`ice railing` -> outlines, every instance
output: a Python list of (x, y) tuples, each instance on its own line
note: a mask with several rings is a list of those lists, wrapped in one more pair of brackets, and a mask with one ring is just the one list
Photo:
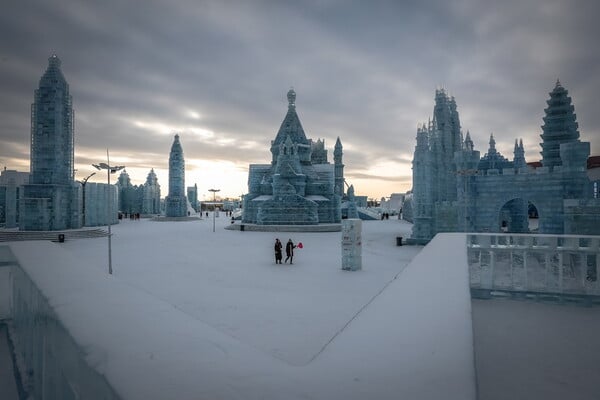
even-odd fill
[(552, 235), (508, 234), (480, 234), (467, 234), (467, 252), (470, 275), (470, 285), (472, 289), (495, 290), (576, 295), (600, 295), (600, 285), (598, 279), (598, 266), (600, 262), (600, 236)]
[(98, 399), (115, 400), (120, 398), (101, 373), (97, 371), (86, 356), (86, 349), (77, 344), (63, 324), (46, 298), (30, 277), (21, 267), (14, 257), (8, 246), (0, 246), (0, 319), (7, 319), (11, 328), (17, 363), (19, 365), (21, 382), (29, 398), (50, 399)]

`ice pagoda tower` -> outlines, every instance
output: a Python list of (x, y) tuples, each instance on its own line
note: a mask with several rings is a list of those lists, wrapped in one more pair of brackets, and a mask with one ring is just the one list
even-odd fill
[(39, 88), (35, 90), (34, 99), (31, 109), (31, 139), (30, 168), (31, 172), (29, 184), (24, 186), (21, 207), (20, 230), (55, 230), (79, 228), (82, 226), (81, 209), (82, 200), (79, 185), (74, 182), (74, 115), (69, 86), (61, 70), (61, 61), (55, 54), (48, 59), (48, 67), (39, 82)]
[(169, 217), (182, 217), (187, 216), (187, 199), (185, 193), (185, 165), (183, 152), (178, 133), (176, 134), (171, 149), (169, 159), (169, 195), (165, 198), (166, 216)]
[(541, 144), (542, 166), (551, 168), (562, 165), (560, 150), (560, 145), (566, 143), (573, 143), (579, 140), (578, 124), (576, 121), (576, 116), (572, 102), (567, 90), (561, 85), (558, 79), (554, 89), (550, 94), (550, 98), (547, 102), (548, 107), (544, 110), (546, 114), (543, 119), (544, 123), (542, 127), (543, 133), (540, 135), (543, 141)]
[[(340, 202), (342, 197), (335, 193), (335, 166), (326, 160), (326, 153), (307, 138), (296, 112), (296, 92), (292, 89), (287, 92), (288, 110), (275, 139), (271, 143), (270, 151), (272, 156), (270, 164), (251, 164), (249, 170), (248, 193), (244, 198), (244, 202), (242, 222), (246, 224), (267, 225), (315, 225), (325, 223), (339, 223), (341, 219)], [(311, 156), (314, 149), (319, 153), (317, 157)], [(341, 164), (341, 152), (339, 161)]]

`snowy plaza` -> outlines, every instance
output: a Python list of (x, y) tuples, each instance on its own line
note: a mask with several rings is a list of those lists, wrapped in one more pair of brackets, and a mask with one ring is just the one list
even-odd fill
[[(440, 235), (426, 247), (396, 245), (396, 237), (408, 234), (412, 225), (399, 220), (363, 221), (363, 270), (353, 272), (341, 270), (340, 232), (313, 233), (249, 232), (222, 229), (231, 222), (221, 214), (212, 233), (212, 218), (182, 222), (124, 221), (113, 227), (112, 247), (114, 276), (107, 275), (107, 238), (68, 240), (61, 244), (44, 241), (13, 242), (2, 248), (5, 266), (8, 246), (20, 267), (11, 270), (13, 306), (31, 307), (34, 315), (44, 315), (46, 356), (29, 354), (35, 362), (55, 366), (60, 375), (47, 377), (44, 389), (65, 396), (136, 399), (236, 399), (335, 399), (339, 398), (496, 399), (544, 393), (544, 398), (592, 399), (600, 369), (598, 356), (600, 352), (598, 308), (511, 300), (471, 300), (465, 235), (457, 234)], [(294, 264), (275, 264), (272, 245), (276, 237), (304, 244), (295, 250)], [(25, 322), (15, 315), (15, 324), (40, 324), (38, 318)], [(38, 342), (41, 337), (21, 335), (19, 340)], [(89, 368), (75, 362), (79, 354)], [(34, 376), (24, 385), (36, 385)]]

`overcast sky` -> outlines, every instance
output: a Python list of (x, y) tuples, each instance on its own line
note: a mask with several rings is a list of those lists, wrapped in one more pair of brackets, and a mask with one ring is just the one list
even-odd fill
[(600, 3), (594, 0), (416, 1), (198, 1), (119, 1), (7, 0), (0, 15), (0, 165), (23, 171), (29, 171), (30, 105), (50, 54), (58, 54), (75, 103), (75, 158), (78, 180), (94, 171), (89, 164), (104, 161), (109, 147), (113, 163), (125, 164), (134, 184), (142, 184), (151, 167), (156, 170), (164, 197), (168, 189), (168, 156), (174, 134), (179, 132), (186, 162), (186, 185), (198, 184), (200, 197), (211, 198), (208, 188), (220, 188), (223, 196), (238, 196), (247, 191), (247, 172), (249, 163), (270, 163), (270, 141), (274, 139), (287, 110), (286, 91), (294, 86), (298, 113), (308, 138), (324, 138), (332, 161), (334, 140), (339, 136), (344, 144), (345, 178), (356, 187), (357, 194), (379, 197), (408, 190), (412, 186), (411, 165), (417, 126), (432, 116), (435, 88), (444, 87), (456, 98), (463, 131), (470, 130), (476, 149), (486, 153), (490, 132), (495, 135), (498, 150), (511, 160), (515, 137), (524, 139), (527, 161), (538, 161), (543, 110), (557, 77), (572, 96), (582, 140), (592, 142), (592, 154), (600, 155), (600, 52), (597, 42), (600, 37)]

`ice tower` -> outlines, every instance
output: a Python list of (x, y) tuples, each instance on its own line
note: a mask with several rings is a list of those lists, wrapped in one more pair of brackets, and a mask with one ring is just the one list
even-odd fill
[(165, 198), (166, 216), (169, 217), (182, 217), (187, 216), (187, 199), (185, 193), (185, 168), (183, 152), (179, 139), (179, 135), (176, 133), (171, 149), (169, 159), (169, 195)]
[[(326, 161), (327, 154), (318, 141), (316, 145), (306, 137), (296, 111), (296, 92), (292, 89), (287, 92), (288, 110), (275, 139), (271, 143), (270, 151), (272, 156), (270, 164), (253, 164), (249, 166), (248, 193), (244, 198), (244, 202), (242, 222), (246, 224), (269, 225), (316, 225), (322, 223), (339, 223), (341, 219), (340, 204), (341, 197), (335, 193), (334, 186), (336, 177), (334, 165)], [(314, 158), (312, 154), (314, 148), (318, 153)]]
[(156, 175), (153, 169), (151, 169), (143, 186), (142, 193), (143, 191), (142, 200), (142, 214), (160, 214), (160, 186)]
[[(435, 95), (435, 104), (433, 112), (433, 119), (417, 128), (417, 143), (414, 154), (413, 163), (413, 200), (412, 207), (415, 223), (413, 230), (413, 239), (418, 242), (428, 242), (437, 232), (455, 228), (456, 210), (451, 204), (457, 200), (456, 176), (457, 170), (454, 158), (454, 153), (462, 148), (459, 116), (455, 99), (449, 96), (444, 89), (437, 89)], [(437, 211), (442, 218), (434, 217)]]
[(564, 143), (570, 143), (577, 142), (579, 138), (578, 125), (571, 98), (557, 79), (554, 90), (550, 93), (550, 98), (547, 102), (548, 107), (544, 110), (546, 114), (543, 119), (544, 123), (542, 127), (543, 132), (541, 135), (543, 142), (540, 144), (542, 148), (542, 166), (551, 168), (562, 165), (560, 150), (560, 145)]
[(334, 151), (334, 161), (335, 183), (335, 192), (337, 196), (343, 197), (345, 191), (344, 188), (344, 175), (343, 173), (344, 165), (342, 160), (343, 156), (343, 147), (341, 143), (340, 138), (338, 137), (335, 144)]
[(20, 230), (55, 230), (80, 228), (82, 224), (80, 187), (74, 181), (74, 115), (69, 86), (61, 70), (61, 60), (54, 54), (48, 59), (48, 67), (39, 82), (39, 88), (35, 90), (34, 99), (31, 109), (31, 139), (30, 168), (31, 172), (29, 184), (24, 186), (24, 193), (21, 199), (21, 207)]

